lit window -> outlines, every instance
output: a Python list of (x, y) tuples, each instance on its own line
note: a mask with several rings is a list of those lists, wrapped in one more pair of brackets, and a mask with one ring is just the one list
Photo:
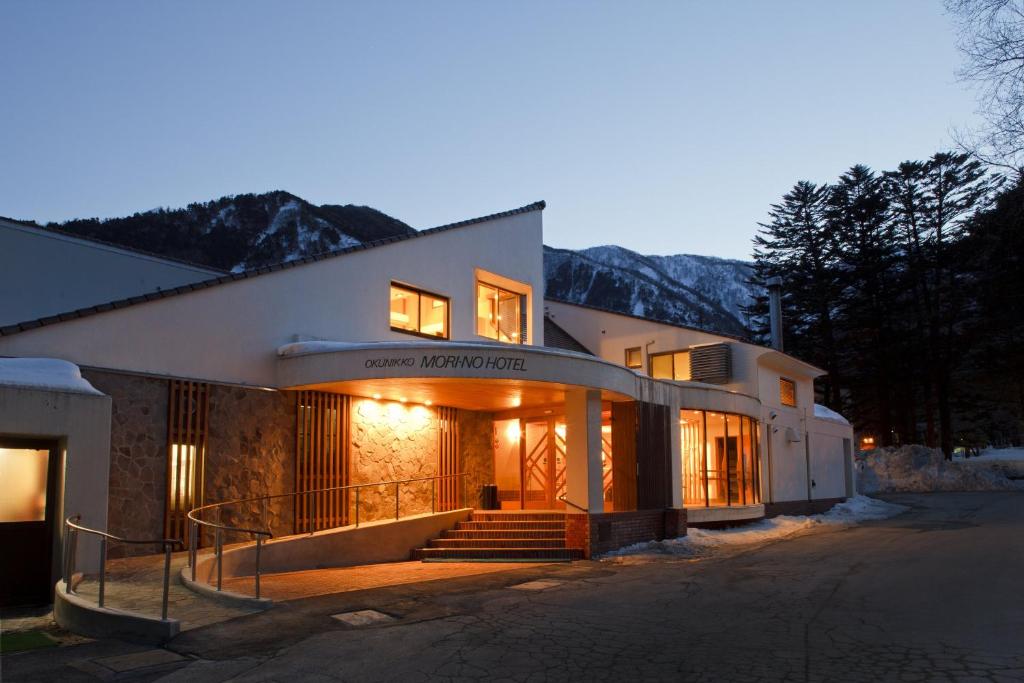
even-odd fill
[(512, 343), (526, 343), (526, 329), (525, 296), (496, 286), (478, 282), (477, 287), (477, 334), (498, 341)]
[(795, 407), (797, 404), (796, 393), (796, 386), (793, 381), (785, 378), (780, 378), (780, 401), (782, 405), (786, 406)]
[(192, 445), (178, 444), (171, 444), (170, 478), (168, 484), (168, 509), (173, 513), (186, 513), (192, 509), (194, 500), (195, 462), (196, 447)]
[(0, 479), (3, 483), (3, 491), (0, 495), (0, 523), (15, 522), (45, 522), (46, 516), (48, 466), (50, 454), (49, 450), (38, 450), (34, 448), (0, 448)]
[(640, 347), (633, 347), (625, 350), (625, 366), (632, 369), (638, 369), (642, 367), (642, 355)]
[(392, 283), (390, 290), (390, 326), (392, 330), (445, 339), (449, 339), (448, 324), (448, 315), (449, 299), (413, 288)]
[(690, 354), (689, 350), (653, 354), (649, 355), (650, 365), (650, 375), (657, 379), (666, 379), (680, 381), (687, 381), (691, 380), (690, 363)]

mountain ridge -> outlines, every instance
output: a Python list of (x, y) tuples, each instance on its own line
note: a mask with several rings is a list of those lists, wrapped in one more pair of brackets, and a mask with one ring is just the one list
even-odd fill
[[(88, 218), (35, 226), (226, 271), (240, 272), (394, 237), (418, 233), (411, 226), (369, 206), (331, 204), (315, 205), (287, 191), (277, 190), (265, 193), (231, 195), (177, 209), (162, 207), (124, 217), (104, 219)], [(743, 337), (749, 336), (742, 308), (753, 299), (752, 264), (740, 260), (684, 254), (646, 255), (615, 245), (603, 245), (580, 250), (562, 249), (544, 245), (544, 267), (546, 291), (551, 298), (660, 321)]]

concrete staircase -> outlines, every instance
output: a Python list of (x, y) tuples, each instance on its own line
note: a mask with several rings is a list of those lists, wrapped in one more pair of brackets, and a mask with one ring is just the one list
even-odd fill
[(455, 529), (442, 532), (442, 537), (428, 541), (428, 547), (415, 550), (412, 556), (425, 562), (565, 562), (583, 558), (583, 549), (567, 548), (565, 540), (565, 514), (561, 512), (499, 511), (474, 511), (469, 521), (458, 523)]

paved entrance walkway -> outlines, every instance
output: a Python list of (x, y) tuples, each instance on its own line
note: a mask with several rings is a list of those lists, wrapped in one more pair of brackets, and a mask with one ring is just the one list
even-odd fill
[[(502, 572), (539, 566), (533, 563), (426, 563), (411, 561), (330, 569), (326, 569), (265, 575), (261, 577), (261, 595), (277, 601), (286, 601), (316, 596), (416, 583)], [(254, 585), (252, 577), (225, 580), (224, 589), (247, 595), (253, 595)]]

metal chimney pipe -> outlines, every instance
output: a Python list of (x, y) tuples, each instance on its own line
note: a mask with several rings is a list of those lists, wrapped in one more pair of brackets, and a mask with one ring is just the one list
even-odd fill
[(766, 283), (769, 295), (770, 334), (771, 342), (771, 347), (780, 352), (784, 350), (783, 343), (782, 316), (782, 307), (781, 303), (782, 289), (782, 281), (781, 277), (776, 276), (768, 279)]

